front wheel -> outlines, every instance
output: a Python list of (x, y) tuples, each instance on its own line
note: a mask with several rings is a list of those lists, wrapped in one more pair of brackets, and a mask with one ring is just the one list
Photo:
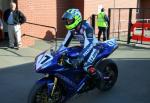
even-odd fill
[(100, 83), (97, 84), (97, 88), (102, 91), (106, 91), (111, 89), (113, 87), (117, 80), (118, 75), (118, 71), (116, 63), (110, 59), (105, 59), (101, 61), (98, 61), (96, 65), (97, 66), (95, 66), (97, 70), (101, 73), (102, 77), (101, 75), (101, 79)]
[(47, 95), (49, 94), (48, 91), (48, 87), (46, 83), (38, 83), (36, 84), (35, 84), (31, 90), (31, 91), (28, 98), (28, 103), (59, 103), (62, 97), (62, 94), (60, 88), (56, 88), (56, 90), (54, 92), (53, 96)]

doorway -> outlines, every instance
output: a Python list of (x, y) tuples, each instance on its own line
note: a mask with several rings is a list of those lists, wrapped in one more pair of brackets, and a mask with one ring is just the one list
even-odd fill
[(56, 1), (57, 11), (57, 37), (60, 38), (64, 38), (66, 33), (67, 33), (67, 31), (61, 18), (63, 14), (66, 10), (71, 8), (75, 8), (79, 9), (82, 14), (83, 18), (84, 16), (84, 0), (58, 0)]
[[(0, 8), (2, 16), (4, 12), (4, 11), (9, 8), (9, 3), (10, 5), (11, 0), (0, 0)], [(8, 40), (8, 32), (6, 23), (2, 20), (3, 24), (3, 30), (4, 31), (0, 32), (0, 35), (3, 35), (3, 39)]]

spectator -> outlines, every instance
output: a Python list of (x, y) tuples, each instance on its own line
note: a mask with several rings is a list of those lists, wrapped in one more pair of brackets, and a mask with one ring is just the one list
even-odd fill
[(21, 39), (21, 27), (20, 25), (24, 23), (26, 21), (26, 17), (24, 15), (21, 11), (16, 9), (16, 3), (12, 2), (10, 4), (10, 8), (5, 11), (4, 14), (4, 20), (8, 26), (8, 30), (9, 42), (9, 46), (10, 48), (14, 48), (15, 44), (16, 42), (17, 44), (17, 49), (18, 49), (22, 46)]
[(101, 34), (103, 33), (103, 41), (107, 40), (107, 32), (108, 24), (109, 20), (107, 15), (105, 14), (104, 9), (105, 8), (102, 8), (100, 13), (98, 14), (97, 21), (97, 25), (99, 30), (98, 35), (98, 40), (102, 39), (101, 38)]
[(0, 20), (0, 30), (3, 30), (3, 25), (1, 17)]
[(0, 40), (4, 39), (3, 38), (3, 29), (2, 16), (2, 10), (0, 10)]

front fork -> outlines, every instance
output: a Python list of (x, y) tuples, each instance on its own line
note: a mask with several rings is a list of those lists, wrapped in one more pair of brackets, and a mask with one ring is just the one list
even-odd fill
[(51, 93), (50, 95), (53, 96), (54, 92), (55, 91), (58, 80), (58, 78), (56, 76), (54, 79), (54, 82)]

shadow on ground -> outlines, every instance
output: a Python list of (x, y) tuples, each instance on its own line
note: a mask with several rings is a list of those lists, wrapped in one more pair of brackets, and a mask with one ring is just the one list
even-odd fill
[(19, 65), (11, 67), (5, 68), (0, 69), (0, 99), (1, 103), (27, 103), (27, 97), (32, 86), (35, 82), (36, 80), (40, 78), (40, 76), (34, 72), (33, 67), (33, 63), (29, 63), (27, 64)]
[[(98, 90), (94, 90), (84, 94), (74, 97), (66, 103), (149, 103), (150, 99), (149, 97), (150, 93), (150, 68), (149, 70), (150, 64), (149, 65), (150, 59), (141, 59), (129, 58), (131, 59), (124, 58), (120, 58), (118, 59), (114, 59), (116, 62), (118, 66), (119, 74), (118, 80), (116, 84), (113, 89), (107, 92), (99, 92)], [(1, 103), (27, 103), (27, 97), (32, 86), (35, 82), (37, 80), (42, 76), (40, 75), (35, 73), (33, 69), (33, 63), (29, 63), (27, 64), (19, 65), (11, 67), (6, 68), (2, 68), (0, 71), (0, 99)]]

